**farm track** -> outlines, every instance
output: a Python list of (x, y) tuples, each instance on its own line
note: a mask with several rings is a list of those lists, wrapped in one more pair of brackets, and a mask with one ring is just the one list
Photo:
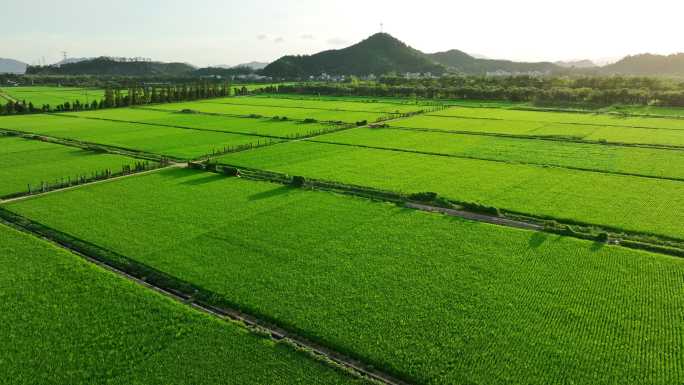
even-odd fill
[(653, 130), (680, 131), (684, 131), (684, 129), (655, 127), (624, 125), (615, 124), (597, 123), (564, 122), (554, 121), (547, 121), (511, 119), (500, 118), (482, 117), (463, 116), (455, 115), (445, 115), (430, 113), (426, 116), (445, 118), (449, 118), (473, 120), (500, 121), (505, 122), (539, 123), (548, 124), (570, 125), (575, 126), (593, 126), (600, 127), (623, 128), (633, 128)]
[[(29, 226), (0, 217), (0, 222), (25, 233), (39, 238), (79, 256), (86, 261), (112, 272), (123, 278), (211, 316), (215, 317), (225, 322), (237, 322), (251, 332), (261, 335), (267, 334), (275, 343), (284, 343), (296, 350), (303, 351), (313, 359), (321, 361), (333, 367), (337, 366), (342, 367), (360, 377), (371, 380), (376, 383), (391, 385), (410, 385), (408, 383), (362, 362), (311, 341), (235, 308), (224, 306), (216, 306), (193, 297), (197, 291), (187, 292), (172, 288), (170, 283), (167, 287), (150, 280), (146, 274), (139, 274), (119, 268), (113, 263), (105, 258), (101, 258), (86, 251), (43, 233), (32, 230)], [(187, 285), (189, 284), (150, 267), (145, 266), (148, 272), (154, 271), (168, 279)], [(15, 214), (13, 215), (31, 223), (36, 223)], [(128, 261), (128, 257), (120, 256)], [(80, 240), (83, 244), (87, 242)], [(110, 254), (114, 252), (107, 250)]]
[(377, 150), (436, 156), (463, 159), (468, 159), (516, 165), (528, 165), (542, 167), (550, 167), (577, 171), (597, 173), (611, 175), (617, 175), (644, 178), (650, 179), (667, 180), (680, 182), (684, 182), (684, 178), (660, 176), (649, 175), (643, 174), (596, 169), (561, 165), (545, 163), (514, 161), (463, 155), (449, 154), (444, 153), (423, 151), (417, 150), (401, 149), (390, 147), (373, 146), (360, 144), (342, 143), (331, 141), (326, 141), (314, 139), (305, 139), (306, 142), (318, 143), (343, 146), (363, 148)]
[(412, 209), (429, 212), (441, 213), (450, 216), (481, 222), (503, 226), (536, 231), (543, 231), (543, 226), (537, 224), (489, 215), (476, 213), (468, 211), (445, 208), (409, 202), (405, 206)]
[(92, 181), (62, 188), (58, 188), (44, 192), (24, 195), (8, 199), (0, 199), (0, 205), (37, 198), (55, 193), (73, 190), (83, 187), (111, 182), (132, 177), (145, 175), (171, 168), (183, 168), (188, 166), (184, 163), (173, 163), (170, 165), (150, 170), (139, 172), (135, 172), (130, 174)]
[(538, 140), (558, 142), (565, 142), (583, 144), (626, 147), (632, 147), (678, 151), (684, 151), (684, 146), (657, 144), (636, 143), (616, 142), (606, 142), (587, 140), (577, 138), (547, 135), (522, 135), (476, 131), (450, 130), (434, 128), (404, 127), (405, 126), (391, 126), (382, 128), (387, 129), (392, 129), (409, 131), (428, 132), (432, 132), (448, 134), (461, 135), (500, 137), (513, 139), (528, 140)]

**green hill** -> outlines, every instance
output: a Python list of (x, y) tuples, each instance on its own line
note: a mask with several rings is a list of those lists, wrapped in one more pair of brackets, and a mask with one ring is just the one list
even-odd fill
[(458, 50), (452, 50), (448, 51), (425, 55), (432, 60), (447, 67), (453, 71), (468, 74), (483, 74), (495, 72), (502, 72), (515, 74), (520, 73), (550, 73), (562, 70), (561, 66), (548, 62), (539, 62), (535, 63), (519, 62), (504, 60), (479, 59)]
[(367, 75), (372, 74), (379, 75), (391, 72), (406, 73), (427, 73), (440, 74), (446, 71), (443, 66), (433, 62), (421, 52), (410, 47), (388, 34), (384, 33), (378, 33), (359, 43), (343, 49), (325, 51), (309, 56), (286, 56), (281, 58), (265, 67), (263, 71), (264, 75), (281, 78), (303, 77), (325, 73), (331, 75)]
[(661, 55), (645, 54), (629, 56), (613, 64), (602, 67), (600, 72), (604, 74), (634, 75), (647, 76), (659, 75), (662, 76), (684, 76), (684, 52), (667, 56)]
[(29, 66), (27, 69), (27, 74), (60, 75), (104, 75), (127, 76), (184, 76), (190, 74), (196, 69), (189, 64), (181, 63), (166, 63), (150, 61), (130, 60), (124, 60), (105, 57), (92, 59), (59, 65), (43, 66)]

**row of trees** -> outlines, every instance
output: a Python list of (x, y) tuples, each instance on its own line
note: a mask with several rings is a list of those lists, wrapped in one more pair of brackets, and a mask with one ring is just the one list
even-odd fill
[(420, 80), (411, 80), (395, 78), (386, 78), (377, 82), (331, 83), (305, 83), (262, 88), (261, 92), (356, 96), (395, 97), (413, 98), (495, 100), (522, 102), (532, 102), (542, 105), (551, 105), (606, 106), (616, 104), (639, 105), (656, 105), (684, 107), (684, 83), (652, 78), (590, 78), (571, 79), (516, 77), (503, 78), (471, 77), (465, 78), (458, 77), (451, 79), (447, 78)]
[[(104, 98), (87, 103), (82, 103), (78, 100), (71, 102), (67, 101), (54, 107), (47, 104), (40, 106), (34, 106), (32, 102), (20, 101), (8, 101), (4, 106), (0, 106), (0, 114), (8, 115), (15, 114), (27, 114), (34, 113), (76, 111), (123, 107), (159, 103), (166, 103), (188, 101), (231, 96), (231, 86), (228, 82), (220, 84), (214, 83), (201, 83), (186, 85), (144, 86), (135, 86), (124, 89), (107, 87), (104, 93)], [(248, 90), (244, 87), (232, 90), (235, 95), (247, 94)]]

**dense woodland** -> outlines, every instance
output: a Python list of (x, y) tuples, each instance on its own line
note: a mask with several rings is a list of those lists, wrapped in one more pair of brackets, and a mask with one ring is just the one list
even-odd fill
[(364, 82), (353, 79), (345, 83), (303, 83), (266, 88), (264, 92), (336, 95), (407, 97), (451, 99), (497, 100), (523, 102), (531, 102), (541, 105), (565, 106), (569, 105), (586, 106), (603, 106), (619, 104), (675, 106), (684, 107), (684, 81), (647, 77), (622, 77), (618, 76), (604, 77), (536, 77), (532, 76), (486, 77), (451, 76), (428, 79), (408, 79), (396, 76), (386, 76), (375, 82)]

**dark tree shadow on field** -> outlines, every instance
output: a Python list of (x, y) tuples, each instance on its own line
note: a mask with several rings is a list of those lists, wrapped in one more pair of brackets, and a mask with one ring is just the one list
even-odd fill
[(288, 186), (280, 186), (280, 187), (272, 189), (249, 196), (248, 199), (249, 201), (253, 201), (265, 199), (278, 196), (286, 194), (295, 188)]
[(215, 174), (211, 174), (200, 178), (188, 180), (181, 183), (183, 185), (189, 185), (193, 186), (202, 185), (206, 184), (225, 179), (227, 178), (227, 176), (219, 174)]
[(590, 249), (592, 251), (598, 251), (602, 249), (606, 246), (606, 243), (602, 242), (593, 242)]
[(530, 238), (528, 243), (530, 247), (535, 248), (537, 248), (541, 246), (548, 238), (548, 234), (546, 234), (542, 232), (535, 232)]

